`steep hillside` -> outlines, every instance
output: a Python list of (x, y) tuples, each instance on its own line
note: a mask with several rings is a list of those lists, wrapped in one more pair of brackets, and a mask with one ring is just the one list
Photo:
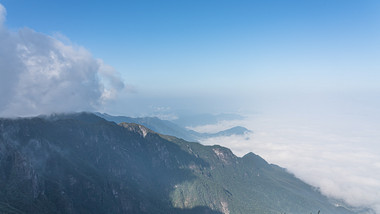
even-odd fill
[(137, 124), (123, 123), (119, 125), (88, 113), (58, 115), (47, 117), (0, 120), (0, 213), (231, 213), (308, 213), (320, 210), (322, 214), (328, 213), (335, 214), (352, 212), (331, 205), (327, 199), (312, 188), (277, 166), (271, 165), (257, 155), (250, 153), (242, 158), (236, 157), (229, 149), (218, 146), (206, 146), (196, 143), (191, 143), (171, 136), (161, 135)]

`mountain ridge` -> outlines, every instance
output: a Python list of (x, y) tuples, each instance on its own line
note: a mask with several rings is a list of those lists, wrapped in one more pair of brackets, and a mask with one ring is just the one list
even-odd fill
[(127, 122), (128, 123), (134, 123), (142, 125), (152, 130), (162, 134), (170, 135), (174, 136), (190, 141), (198, 142), (199, 140), (207, 138), (216, 137), (236, 135), (242, 135), (253, 132), (241, 126), (237, 126), (215, 133), (201, 133), (181, 126), (171, 121), (166, 120), (162, 120), (157, 117), (139, 117), (113, 116), (108, 114), (96, 112), (94, 114), (104, 119), (117, 123)]
[(331, 205), (328, 199), (313, 188), (278, 166), (269, 164), (258, 155), (250, 153), (241, 158), (237, 157), (227, 148), (218, 145), (207, 146), (151, 131), (137, 124), (116, 124), (89, 113), (79, 113), (46, 117), (12, 119), (0, 119), (0, 189), (0, 210), (4, 213), (147, 213), (256, 213), (264, 214), (291, 213), (307, 213), (321, 211), (321, 213), (348, 214), (354, 212)]

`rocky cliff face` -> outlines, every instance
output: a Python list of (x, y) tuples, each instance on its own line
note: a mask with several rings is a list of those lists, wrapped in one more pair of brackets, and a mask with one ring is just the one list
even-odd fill
[(258, 156), (251, 153), (241, 158), (236, 157), (229, 149), (218, 146), (207, 147), (196, 143), (191, 143), (169, 136), (161, 135), (137, 124), (117, 124), (106, 121), (92, 114), (83, 113), (77, 114), (10, 120), (12, 119), (0, 119), (0, 213), (232, 213), (307, 213), (321, 211), (321, 213), (352, 213), (346, 209), (333, 207), (325, 197), (281, 168), (269, 164)]

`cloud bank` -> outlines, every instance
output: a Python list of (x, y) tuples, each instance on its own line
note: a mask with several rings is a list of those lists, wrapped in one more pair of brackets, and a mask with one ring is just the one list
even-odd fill
[[(345, 114), (334, 111), (329, 113), (321, 112), (304, 114), (297, 112), (288, 111), (277, 114), (272, 111), (249, 116), (246, 121), (232, 121), (230, 126), (242, 125), (255, 132), (246, 136), (235, 136), (206, 139), (201, 143), (208, 145), (220, 144), (229, 148), (236, 154), (242, 156), (251, 151), (261, 156), (270, 162), (286, 168), (300, 178), (313, 186), (318, 187), (323, 194), (341, 200), (350, 205), (357, 207), (364, 207), (373, 209), (376, 213), (380, 213), (380, 135), (378, 131), (380, 123), (376, 115), (380, 115), (378, 110), (365, 112)], [(215, 131), (228, 128), (227, 122), (195, 128), (199, 131)]]
[(64, 43), (58, 39), (51, 36), (36, 32), (34, 30), (26, 28), (21, 29), (16, 32), (10, 31), (5, 25), (6, 10), (0, 3), (0, 116), (29, 116), (39, 114), (46, 114), (54, 112), (89, 111), (96, 110), (103, 104), (109, 100), (116, 97), (117, 93), (124, 88), (124, 83), (113, 68), (103, 63), (103, 61), (92, 57), (91, 53), (79, 46)]

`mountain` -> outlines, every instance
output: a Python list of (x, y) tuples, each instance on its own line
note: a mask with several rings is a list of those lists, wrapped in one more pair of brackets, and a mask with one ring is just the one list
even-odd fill
[(243, 135), (247, 133), (252, 132), (244, 127), (238, 126), (234, 127), (226, 130), (215, 133), (201, 133), (191, 130), (187, 129), (172, 122), (167, 120), (162, 120), (156, 117), (147, 117), (137, 118), (121, 116), (113, 116), (108, 114), (96, 113), (96, 115), (105, 119), (111, 121), (118, 123), (122, 123), (123, 122), (140, 124), (150, 129), (162, 134), (174, 136), (181, 138), (185, 140), (195, 142), (205, 138), (214, 137), (236, 135)]
[(199, 126), (211, 124), (215, 124), (221, 121), (236, 120), (242, 120), (246, 117), (236, 114), (230, 114), (226, 113), (218, 114), (197, 114), (181, 113), (178, 118), (173, 121), (174, 122), (184, 127), (191, 126)]
[(219, 132), (214, 134), (207, 134), (208, 137), (216, 137), (223, 136), (240, 135), (244, 135), (248, 133), (249, 133), (253, 132), (249, 130), (244, 127), (240, 126), (236, 126), (229, 129), (222, 131)]
[(89, 113), (79, 113), (44, 117), (9, 119), (0, 119), (0, 213), (174, 213), (182, 214), (193, 213), (227, 214), (242, 213), (273, 214), (288, 213), (317, 213), (318, 209), (323, 214), (347, 214), (354, 213), (344, 208), (333, 206), (326, 197), (282, 168), (268, 163), (257, 155), (250, 153), (241, 158), (235, 156), (229, 149), (219, 146), (204, 146), (198, 143), (188, 142), (178, 138), (157, 133), (139, 124), (131, 123), (114, 123)]
[(96, 115), (105, 119), (109, 121), (112, 121), (116, 123), (120, 123), (124, 122), (129, 123), (134, 123), (142, 125), (156, 132), (168, 135), (176, 136), (176, 137), (184, 139), (188, 141), (197, 141), (200, 137), (200, 133), (181, 127), (172, 122), (166, 120), (162, 120), (156, 117), (145, 117), (137, 118), (122, 116), (112, 116), (108, 114), (96, 113), (95, 112)]

